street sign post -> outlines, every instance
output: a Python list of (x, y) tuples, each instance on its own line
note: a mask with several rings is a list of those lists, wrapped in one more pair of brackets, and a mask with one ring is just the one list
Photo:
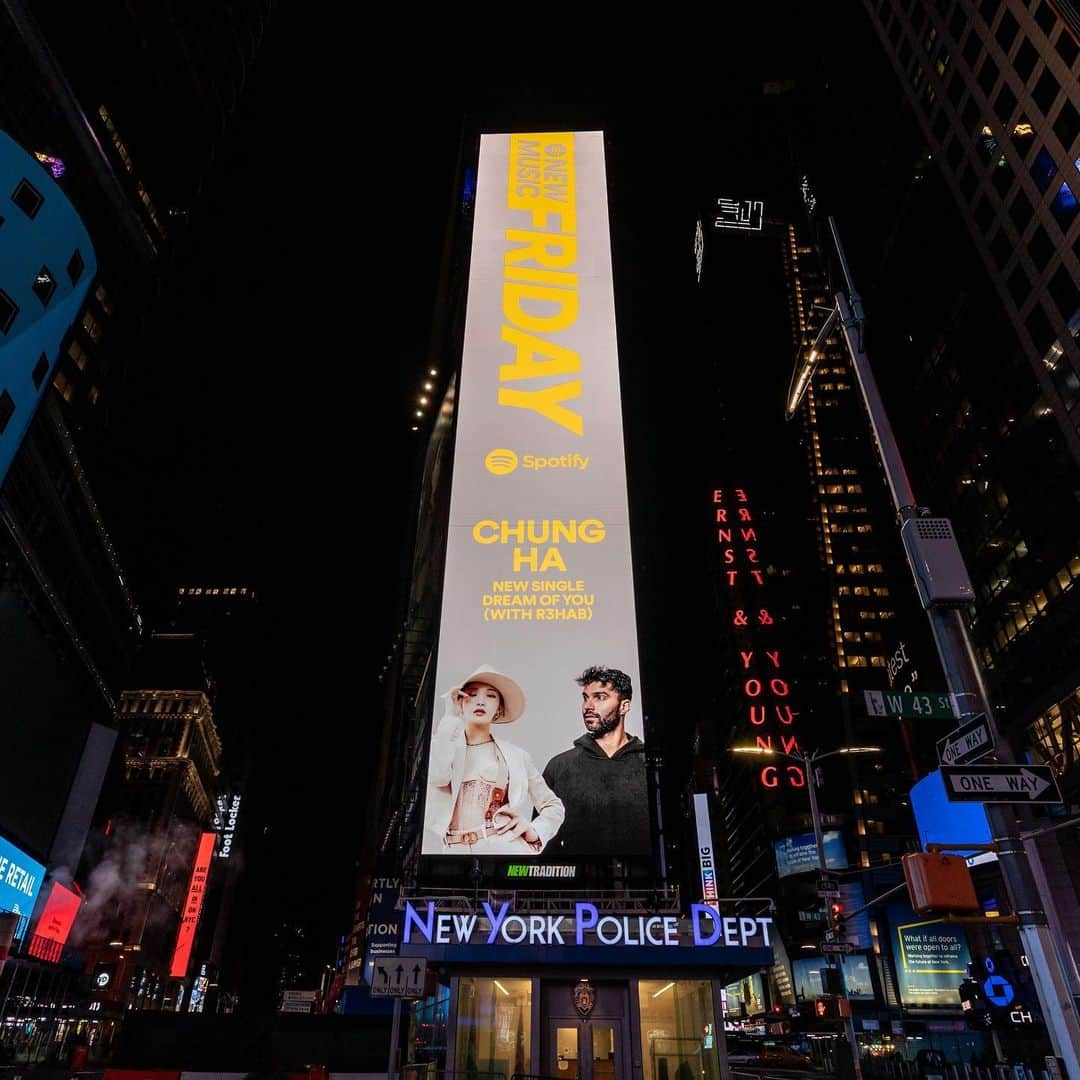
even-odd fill
[(894, 716), (923, 719), (957, 719), (960, 715), (956, 702), (955, 695), (947, 692), (913, 692), (873, 691), (868, 690), (863, 693), (868, 716)]
[(992, 733), (985, 713), (980, 713), (964, 722), (945, 737), (937, 742), (937, 751), (939, 763), (944, 766), (963, 765), (977, 761), (994, 751), (994, 746)]
[(991, 765), (969, 766), (942, 766), (941, 773), (947, 798), (953, 802), (1044, 804), (1061, 804), (1062, 798), (1053, 770), (1048, 766), (1020, 765)]
[(372, 984), (370, 990), (371, 996), (399, 997), (403, 998), (423, 996), (426, 973), (426, 959), (410, 957), (390, 956), (378, 958), (375, 962)]
[(858, 946), (851, 942), (832, 942), (826, 941), (821, 943), (820, 947), (822, 954), (828, 955), (831, 954), (851, 954), (855, 952)]

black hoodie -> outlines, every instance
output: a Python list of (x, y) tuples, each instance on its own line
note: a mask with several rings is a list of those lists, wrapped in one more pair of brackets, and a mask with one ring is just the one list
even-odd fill
[(557, 755), (548, 762), (543, 774), (545, 780), (564, 803), (566, 815), (563, 825), (547, 846), (545, 854), (623, 856), (649, 853), (651, 849), (649, 812), (644, 743), (632, 734), (627, 743), (610, 758), (589, 734), (584, 734), (574, 742), (574, 748)]

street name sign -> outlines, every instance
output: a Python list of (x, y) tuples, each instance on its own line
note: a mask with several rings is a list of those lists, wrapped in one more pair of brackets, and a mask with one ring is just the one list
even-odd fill
[(959, 714), (954, 695), (947, 692), (913, 692), (874, 691), (866, 690), (864, 694), (865, 705), (869, 716), (895, 716), (924, 719), (957, 719)]
[(855, 952), (858, 946), (851, 942), (825, 942), (821, 943), (820, 949), (822, 953), (826, 955), (833, 954), (851, 954)]
[(822, 879), (817, 882), (817, 895), (821, 898), (840, 898), (840, 884), (836, 881), (826, 879)]
[(372, 982), (370, 989), (371, 996), (402, 997), (423, 997), (426, 974), (426, 959), (410, 957), (388, 956), (379, 958), (375, 961)]
[(981, 759), (993, 751), (994, 744), (988, 721), (985, 713), (980, 713), (964, 722), (947, 736), (937, 742), (937, 751), (939, 763), (946, 766), (965, 765)]
[(1018, 765), (986, 765), (982, 766), (942, 766), (941, 772), (947, 799), (956, 802), (1047, 804), (1060, 804), (1063, 800), (1054, 774), (1050, 766)]

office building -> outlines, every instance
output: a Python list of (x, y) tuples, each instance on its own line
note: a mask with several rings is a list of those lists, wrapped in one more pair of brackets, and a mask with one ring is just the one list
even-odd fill
[[(1080, 526), (1080, 347), (1080, 232), (1076, 194), (1080, 189), (1080, 91), (1076, 16), (1066, 4), (960, 1), (944, 5), (866, 5), (871, 25), (896, 77), (907, 112), (896, 126), (897, 167), (889, 170), (895, 211), (883, 217), (837, 176), (829, 177), (835, 193), (881, 254), (866, 288), (872, 351), (918, 499), (953, 521), (977, 594), (968, 622), (1002, 728), (1018, 758), (1051, 764), (1058, 773), (1067, 808), (1080, 795), (1080, 723), (1080, 592), (1077, 588)], [(1069, 953), (1080, 950), (1080, 847), (1067, 829), (1040, 838), (1042, 892)], [(1031, 825), (1050, 824), (1061, 814), (1050, 810)], [(1074, 993), (1080, 990), (1073, 963), (1068, 966)]]
[(222, 746), (216, 727), (199, 640), (193, 635), (155, 635), (139, 660), (143, 688), (122, 691), (117, 712), (122, 765), (104, 793), (99, 814), (103, 821), (87, 880), (87, 899), (75, 931), (83, 939), (88, 973), (106, 980), (93, 986), (93, 1002), (103, 1019), (118, 1020), (127, 1009), (179, 1011), (190, 993), (198, 964), (208, 961), (212, 931), (202, 918), (205, 895), (215, 876), (213, 853), (219, 837), (213, 826), (220, 786)]

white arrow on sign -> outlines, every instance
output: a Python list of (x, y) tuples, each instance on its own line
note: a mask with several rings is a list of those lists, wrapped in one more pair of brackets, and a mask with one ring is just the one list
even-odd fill
[(1006, 775), (991, 773), (981, 773), (973, 769), (970, 773), (948, 775), (948, 781), (953, 790), (957, 792), (970, 793), (975, 792), (984, 793), (1026, 794), (1029, 798), (1036, 798), (1051, 786), (1048, 781), (1022, 767), (1019, 772)]

